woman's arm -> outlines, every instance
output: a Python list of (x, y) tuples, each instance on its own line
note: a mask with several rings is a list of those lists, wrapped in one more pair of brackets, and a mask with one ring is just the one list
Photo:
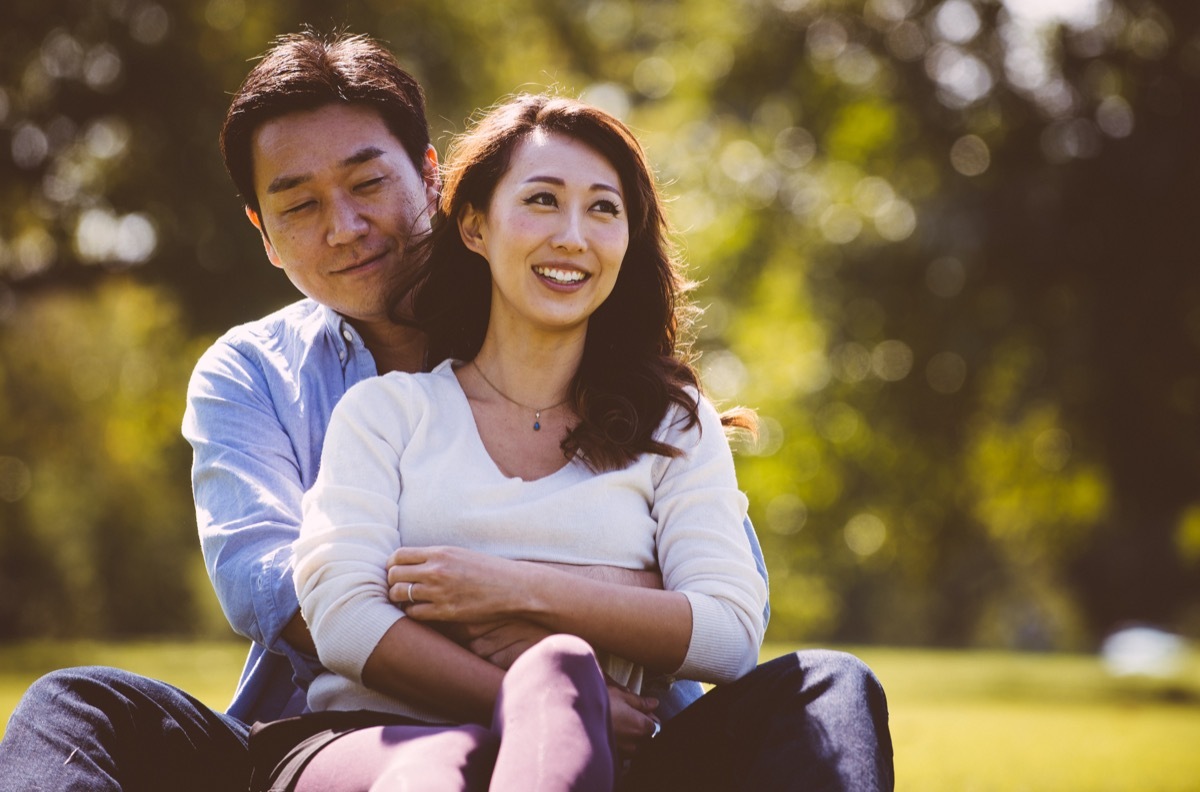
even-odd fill
[(294, 577), (300, 604), (323, 665), (344, 677), (415, 705), (425, 705), (449, 718), (488, 723), (503, 672), (426, 626), (408, 619), (388, 601), (384, 561), (398, 543), (397, 506), (401, 490), (399, 456), (411, 434), (410, 418), (399, 405), (420, 405), (422, 396), (407, 378), (370, 380), (349, 391), (333, 412), (322, 453), (321, 473), (303, 502), (303, 521), (295, 547)]
[(551, 632), (570, 632), (596, 646), (660, 673), (674, 672), (685, 660), (691, 632), (691, 609), (683, 593), (628, 586), (579, 575), (540, 563), (505, 559), (457, 547), (405, 547), (394, 552), (388, 560), (392, 599), (406, 604), (410, 582), (415, 603), (403, 605), (406, 613), (418, 621), (472, 622), (515, 618), (538, 623)]
[(729, 681), (755, 665), (762, 635), (765, 583), (756, 568), (743, 525), (746, 499), (737, 488), (732, 458), (715, 410), (706, 401), (701, 404), (702, 431), (673, 428), (666, 439), (686, 453), (657, 465), (653, 511), (658, 524), (657, 549), (667, 591), (634, 588), (582, 578), (541, 564), (506, 560), (455, 548), (404, 548), (391, 555), (389, 577), (393, 601), (405, 603), (410, 581), (415, 604), (406, 607), (409, 614), (421, 620), (470, 621), (523, 617), (554, 630), (576, 633), (598, 647), (659, 672), (677, 672), (703, 680)]
[(400, 619), (389, 628), (370, 655), (362, 669), (362, 683), (372, 689), (440, 713), (455, 721), (490, 724), (494, 706), (505, 671), (465, 650), (452, 641), (413, 619)]

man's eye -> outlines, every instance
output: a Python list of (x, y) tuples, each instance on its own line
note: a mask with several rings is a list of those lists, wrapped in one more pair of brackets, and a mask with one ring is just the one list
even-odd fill
[(524, 203), (528, 205), (556, 206), (557, 202), (553, 194), (546, 192), (539, 192), (525, 199)]
[(377, 177), (362, 182), (356, 185), (356, 189), (362, 191), (377, 187), (384, 182), (384, 177)]
[(316, 204), (312, 201), (306, 201), (284, 210), (283, 214), (290, 215), (298, 213)]

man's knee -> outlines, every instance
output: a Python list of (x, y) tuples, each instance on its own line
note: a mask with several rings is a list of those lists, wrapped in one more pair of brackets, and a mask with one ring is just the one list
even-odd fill
[(96, 707), (113, 698), (129, 674), (116, 669), (98, 666), (85, 666), (52, 671), (39, 678), (26, 690), (13, 714), (14, 720), (42, 713), (51, 708), (57, 711), (70, 710), (79, 706)]
[(821, 649), (802, 650), (795, 653), (796, 660), (795, 667), (807, 677), (809, 684), (827, 683), (833, 686), (863, 691), (868, 694), (882, 693), (882, 686), (875, 674), (866, 663), (856, 656), (846, 652)]

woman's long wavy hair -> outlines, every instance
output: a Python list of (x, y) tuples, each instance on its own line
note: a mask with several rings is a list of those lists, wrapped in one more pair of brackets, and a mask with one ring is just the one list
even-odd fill
[[(688, 361), (679, 335), (689, 329), (696, 310), (684, 297), (691, 285), (682, 277), (655, 181), (640, 144), (624, 123), (600, 109), (567, 97), (521, 94), (495, 106), (451, 144), (443, 174), (440, 208), (433, 232), (421, 242), (414, 258), (420, 262), (397, 282), (390, 305), (393, 320), (418, 327), (427, 334), (431, 364), (450, 357), (471, 361), (481, 348), (489, 321), (492, 278), (487, 260), (464, 246), (457, 224), (467, 205), (486, 212), (495, 188), (507, 170), (515, 148), (536, 130), (567, 136), (594, 149), (619, 173), (629, 227), (629, 243), (613, 291), (589, 319), (582, 361), (570, 388), (571, 403), (581, 420), (561, 443), (568, 458), (578, 451), (593, 470), (620, 469), (645, 452), (676, 457), (681, 451), (653, 438), (672, 402), (685, 410), (687, 427), (696, 424), (698, 405), (685, 388), (699, 385), (697, 374)], [(727, 424), (751, 428), (752, 417), (740, 411), (722, 418)]]

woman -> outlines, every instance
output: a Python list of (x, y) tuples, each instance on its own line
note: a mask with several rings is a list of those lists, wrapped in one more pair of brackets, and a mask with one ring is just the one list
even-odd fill
[[(431, 360), (444, 360), (425, 375), (391, 374), (359, 384), (340, 401), (328, 430), (319, 480), (307, 497), (294, 574), (302, 608), (326, 668), (308, 691), (312, 710), (372, 710), (424, 725), (375, 726), (336, 740), (330, 732), (305, 746), (318, 751), (294, 788), (328, 788), (329, 779), (386, 772), (388, 751), (378, 747), (437, 737), (463, 746), (465, 777), (494, 762), (492, 789), (606, 788), (608, 706), (625, 745), (652, 724), (631, 715), (619, 689), (595, 695), (596, 665), (577, 661), (595, 648), (606, 677), (636, 694), (645, 672), (726, 683), (754, 667), (761, 638), (765, 593), (742, 528), (746, 504), (737, 484), (721, 416), (699, 395), (696, 374), (676, 349), (683, 285), (669, 249), (660, 199), (640, 146), (625, 126), (603, 111), (563, 98), (520, 96), (495, 108), (454, 146), (448, 159), (439, 223), (422, 266), (399, 288), (397, 306), (428, 334)], [(538, 643), (505, 672), (444, 637), (434, 626), (522, 619), (567, 636)], [(663, 590), (610, 585), (563, 570), (575, 564), (661, 570)], [(521, 731), (532, 706), (549, 727), (536, 739)], [(550, 770), (529, 752), (556, 757)], [(748, 418), (734, 414), (723, 422), (746, 426)], [(453, 724), (490, 724), (492, 729), (454, 728)], [(389, 586), (403, 613), (388, 601)]]

